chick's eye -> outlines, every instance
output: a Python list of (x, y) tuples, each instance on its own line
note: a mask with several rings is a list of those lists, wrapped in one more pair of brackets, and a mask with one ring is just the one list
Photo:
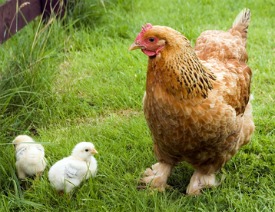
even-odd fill
[(147, 40), (149, 40), (149, 42), (154, 42), (155, 40), (155, 38), (151, 37)]
[(90, 151), (88, 150), (90, 149), (85, 149), (86, 152)]

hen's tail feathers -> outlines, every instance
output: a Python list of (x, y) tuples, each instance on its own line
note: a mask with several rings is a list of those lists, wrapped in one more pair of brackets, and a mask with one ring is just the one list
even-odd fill
[(246, 8), (242, 10), (237, 16), (234, 21), (232, 28), (233, 28), (239, 25), (244, 25), (248, 27), (250, 20), (250, 18), (251, 14), (249, 9)]
[(230, 30), (232, 34), (235, 30), (236, 31), (240, 32), (243, 39), (246, 40), (247, 36), (248, 28), (250, 20), (251, 14), (249, 9), (245, 8), (238, 14), (233, 23), (231, 30)]

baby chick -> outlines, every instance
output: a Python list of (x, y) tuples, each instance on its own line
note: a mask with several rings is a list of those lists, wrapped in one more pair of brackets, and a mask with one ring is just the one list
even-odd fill
[(92, 176), (95, 176), (97, 169), (97, 162), (93, 155), (97, 153), (97, 152), (93, 144), (89, 142), (79, 142), (74, 148), (72, 152), (71, 156), (63, 158), (54, 164), (50, 169), (48, 174), (49, 180), (51, 184), (57, 191), (61, 192), (65, 192), (67, 193), (71, 191), (74, 187), (79, 186), (81, 182), (85, 179), (87, 179)]
[(14, 146), (15, 144), (16, 158), (16, 167), (19, 180), (20, 179), (24, 179), (28, 176), (40, 176), (43, 172), (44, 171), (46, 166), (46, 162), (44, 150), (43, 146), (40, 144), (34, 143), (35, 141), (30, 137), (26, 135), (18, 135), (13, 141)]

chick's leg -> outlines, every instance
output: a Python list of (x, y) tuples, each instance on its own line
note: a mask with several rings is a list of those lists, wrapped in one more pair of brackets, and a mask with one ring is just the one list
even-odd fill
[(39, 171), (41, 172), (37, 172), (35, 175), (35, 179), (38, 180), (42, 177), (43, 173), (43, 171)]
[(17, 172), (19, 180), (20, 179), (25, 179), (26, 177), (26, 175), (23, 171), (19, 170)]
[(25, 173), (21, 167), (21, 163), (20, 165), (17, 161), (16, 165), (17, 173), (19, 179), (21, 179), (21, 180), (26, 178), (26, 174)]
[(207, 187), (217, 186), (220, 184), (218, 183), (217, 183), (215, 178), (215, 174), (204, 174), (199, 171), (196, 170), (192, 176), (190, 180), (190, 182), (187, 188), (187, 189), (186, 193), (189, 195), (198, 195), (200, 194), (200, 190)]
[(145, 170), (143, 178), (140, 181), (145, 184), (150, 186), (151, 188), (155, 188), (159, 190), (160, 191), (164, 191), (167, 186), (168, 188), (167, 181), (167, 180), (171, 173), (172, 167), (172, 165), (166, 163), (160, 162), (153, 165), (152, 164), (152, 168), (148, 168)]

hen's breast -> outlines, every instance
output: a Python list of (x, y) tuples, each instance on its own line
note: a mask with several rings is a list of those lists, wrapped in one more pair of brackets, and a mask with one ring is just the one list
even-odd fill
[(166, 94), (165, 89), (162, 89), (160, 84), (147, 88), (146, 98), (144, 100), (144, 111), (147, 122), (152, 134), (155, 146), (155, 152), (158, 159), (174, 164), (183, 160), (185, 160), (192, 164), (201, 163), (216, 155), (233, 148), (234, 143), (228, 144), (225, 141), (228, 136), (236, 134), (239, 128), (235, 110), (230, 106), (223, 103), (223, 99), (218, 97), (216, 91), (211, 91), (208, 98), (204, 99), (200, 97), (192, 99), (179, 101), (172, 96)]

